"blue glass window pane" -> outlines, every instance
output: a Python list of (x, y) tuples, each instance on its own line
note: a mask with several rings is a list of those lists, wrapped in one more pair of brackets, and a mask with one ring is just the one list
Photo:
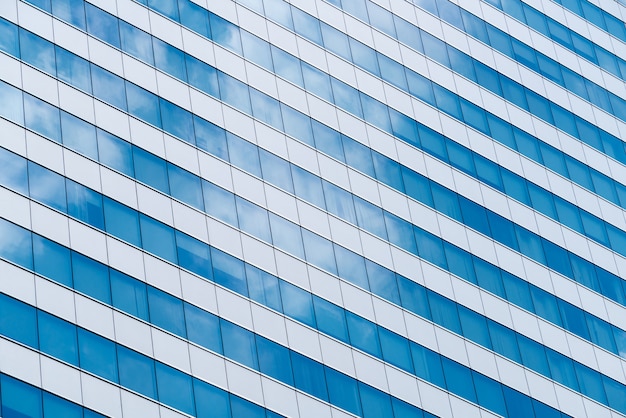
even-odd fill
[(494, 351), (514, 361), (519, 362), (521, 361), (521, 359), (515, 333), (510, 329), (491, 320), (487, 320), (488, 325)]
[(159, 106), (159, 98), (155, 95), (139, 87), (132, 83), (126, 82), (126, 89), (128, 104), (128, 112), (142, 120), (158, 128), (162, 126), (160, 109)]
[(320, 26), (320, 22), (312, 16), (304, 12), (297, 8), (293, 7), (291, 9), (295, 31), (302, 36), (319, 45), (322, 45), (322, 38)]
[(183, 302), (179, 299), (151, 286), (148, 286), (148, 303), (150, 314), (150, 320), (153, 324), (184, 338), (186, 334), (185, 320), (183, 308)]
[(157, 399), (157, 394), (155, 374), (155, 361), (148, 357), (126, 348), (122, 346), (118, 346), (118, 354), (120, 381), (121, 385), (153, 399)]
[(291, 357), (293, 368), (295, 384), (295, 387), (322, 400), (328, 401), (328, 396), (323, 365), (315, 361), (293, 351), (291, 351)]
[(331, 403), (352, 413), (358, 415), (362, 414), (358, 385), (356, 380), (347, 376), (326, 366), (325, 371), (329, 394)]
[(39, 332), (40, 350), (61, 360), (78, 367), (78, 347), (76, 329), (74, 325), (53, 316), (42, 311), (38, 311), (38, 324)]
[(201, 276), (209, 279), (212, 277), (211, 262), (209, 248), (206, 244), (177, 230), (175, 232), (176, 238), (178, 261), (179, 265)]
[(23, 96), (21, 91), (1, 81), (0, 82), (0, 116), (4, 117), (9, 120), (22, 125), (24, 122), (24, 107), (22, 106)]
[(276, 343), (257, 335), (256, 339), (259, 361), (260, 371), (288, 385), (293, 385), (293, 376), (291, 366), (290, 354), (288, 349)]
[(163, 124), (163, 129), (167, 132), (189, 143), (195, 144), (194, 133), (193, 118), (190, 112), (164, 99), (160, 98), (159, 101), (161, 109), (161, 116)]
[(214, 279), (216, 283), (220, 284), (242, 295), (248, 296), (246, 278), (243, 261), (214, 248), (211, 248), (211, 256), (213, 264)]
[(24, 62), (28, 63), (37, 68), (53, 76), (56, 76), (55, 49), (52, 43), (30, 32), (20, 28), (19, 31), (21, 58)]
[(253, 116), (273, 127), (279, 130), (283, 130), (283, 124), (280, 103), (275, 99), (255, 89), (250, 89), (250, 96)]
[[(389, 112), (393, 135), (413, 145), (418, 145), (419, 141), (417, 131), (417, 123), (412, 119), (390, 108)], [(397, 180), (401, 185), (401, 180)]]
[(260, 149), (260, 160), (263, 176), (264, 179), (270, 183), (277, 186), (293, 194), (293, 185), (291, 177), (291, 173), (289, 163), (281, 158), (264, 150)]
[(558, 301), (564, 328), (583, 338), (588, 340), (590, 338), (589, 331), (587, 327), (585, 315), (583, 310), (569, 303), (559, 299)]
[(28, 196), (28, 181), (27, 160), (20, 156), (2, 148), (0, 148), (0, 166), (4, 168), (0, 172), (0, 184), (13, 190)]
[(343, 147), (344, 137), (346, 142), (349, 141), (354, 141), (343, 136), (338, 132), (316, 121), (312, 121), (312, 127), (315, 138), (315, 147), (321, 151), (345, 163), (345, 159)]
[(149, 7), (153, 9), (175, 21), (179, 21), (179, 17), (177, 3), (170, 0), (147, 0)]
[(310, 145), (314, 144), (312, 128), (311, 125), (312, 121), (310, 117), (280, 102), (280, 106), (285, 133), (298, 139)]
[(82, 0), (56, 0), (52, 2), (52, 14), (69, 23), (83, 30), (86, 30), (85, 8), (84, 10), (85, 4)]
[(391, 126), (391, 120), (390, 122), (388, 107), (377, 100), (361, 92), (360, 96), (363, 109), (364, 119), (371, 123), (377, 127), (388, 133), (393, 134), (393, 130)]
[(542, 238), (541, 240), (546, 257), (547, 263), (550, 268), (555, 270), (568, 277), (572, 276), (571, 264), (569, 260), (568, 252), (564, 249)]
[(230, 158), (230, 162), (234, 165), (258, 177), (262, 177), (258, 149), (255, 145), (233, 134), (227, 133), (227, 141)]
[(515, 230), (517, 239), (521, 253), (524, 254), (542, 264), (546, 263), (545, 254), (542, 247), (540, 238), (536, 235), (529, 231), (515, 224)]
[(104, 131), (97, 129), (98, 151), (100, 162), (105, 165), (132, 177), (134, 176), (131, 144), (116, 137)]
[(271, 51), (269, 43), (246, 31), (241, 31), (241, 38), (243, 49), (243, 53), (244, 57), (266, 69), (269, 71), (273, 71)]
[(164, 42), (157, 38), (152, 37), (152, 41), (154, 53), (155, 66), (171, 76), (183, 81), (187, 81), (187, 75), (185, 63), (185, 54), (180, 50)]
[(72, 252), (72, 270), (74, 282), (74, 289), (84, 293), (100, 301), (111, 304), (111, 292), (108, 267), (96, 261), (86, 257), (76, 252)]
[(413, 373), (413, 363), (408, 340), (382, 327), (378, 327), (383, 357), (384, 360), (398, 367), (403, 370)]
[(228, 392), (222, 390), (197, 379), (194, 379), (194, 390), (197, 413), (197, 418), (231, 418), (229, 396)]
[(502, 279), (504, 287), (506, 291), (507, 299), (513, 303), (531, 312), (534, 312), (534, 307), (528, 283), (504, 271), (502, 273)]
[(429, 305), (426, 289), (422, 286), (402, 276), (398, 275), (397, 278), (402, 302), (401, 306), (408, 310), (417, 314), (429, 320), (432, 318)]
[(168, 178), (166, 165), (166, 161), (138, 147), (133, 146), (134, 167), (137, 180), (138, 180), (163, 192), (169, 194)]
[(462, 331), (462, 335), (471, 340), (487, 348), (491, 348), (491, 342), (487, 326), (487, 323), (484, 317), (465, 307), (457, 305)]
[(49, 418), (47, 417), (79, 418), (83, 418), (83, 409), (78, 405), (47, 392), (43, 392), (43, 405), (44, 417)]
[(284, 250), (297, 257), (304, 259), (305, 257), (301, 231), (299, 226), (287, 220), (272, 213), (269, 213), (269, 217), (271, 228), (271, 232), (274, 245)]
[(292, 164), (291, 166), (294, 185), (296, 195), (308, 202), (321, 208), (325, 208), (325, 203), (322, 185), (320, 178), (297, 166)]
[(239, 220), (239, 225), (241, 229), (266, 242), (271, 243), (272, 239), (270, 229), (268, 214), (266, 210), (237, 196), (235, 197), (237, 208), (237, 212)]
[(318, 327), (320, 331), (344, 342), (349, 343), (348, 333), (344, 309), (316, 296), (313, 296), (314, 309)]
[(350, 337), (350, 341), (352, 345), (374, 356), (380, 357), (381, 355), (377, 326), (373, 323), (346, 310), (346, 318)]
[(263, 408), (251, 402), (236, 396), (231, 396), (231, 405), (233, 417), (265, 418), (265, 412)]
[(246, 274), (250, 298), (279, 312), (283, 311), (278, 278), (270, 274), (248, 264), (246, 264)]
[(405, 167), (402, 167), (403, 182), (405, 186), (406, 194), (411, 197), (429, 206), (433, 206), (433, 200), (428, 179)]
[(33, 261), (32, 236), (31, 232), (0, 218), (0, 257), (8, 260), (28, 269), (33, 269)]
[(86, 2), (85, 4), (85, 8), (87, 23), (87, 31), (94, 36), (120, 49), (120, 38), (117, 18)]
[(306, 257), (307, 261), (333, 274), (337, 274), (337, 269), (335, 261), (335, 256), (333, 250), (333, 244), (328, 240), (307, 230), (302, 229), (302, 233)]
[(33, 235), (33, 245), (34, 263), (35, 271), (39, 274), (52, 279), (57, 282), (72, 287), (72, 275), (69, 249), (38, 235)]
[(295, 57), (282, 50), (277, 48), (272, 45), (271, 48), (273, 61), (276, 74), (288, 80), (301, 87), (304, 87), (303, 77), (300, 65), (300, 61)]
[(96, 130), (94, 126), (66, 112), (61, 111), (61, 127), (63, 136), (62, 140), (64, 145), (94, 160), (98, 160), (98, 155), (96, 134)]
[(333, 244), (339, 275), (346, 280), (364, 289), (369, 290), (369, 284), (367, 274), (363, 257), (360, 256), (340, 246)]
[(507, 412), (501, 385), (495, 381), (479, 373), (472, 371), (472, 375), (477, 396), (477, 403), (487, 409), (503, 416), (507, 416)]
[[(89, 93), (92, 92), (90, 66), (88, 61), (60, 47), (55, 46), (56, 54), (57, 77), (75, 87)], [(70, 0), (73, 1), (81, 1), (79, 0)]]
[(372, 151), (372, 157), (375, 169), (377, 179), (385, 184), (386, 184), (397, 190), (402, 191), (404, 190), (400, 168), (400, 164), (385, 156), (374, 151)]
[(413, 227), (414, 232), (418, 248), (419, 256), (443, 268), (447, 268), (447, 261), (446, 261), (441, 239), (419, 228)]
[(37, 322), (36, 317), (36, 309), (22, 302), (18, 301), (3, 294), (0, 294), (0, 334), (24, 344), (32, 348), (38, 348)]
[(378, 54), (378, 60), (380, 68), (382, 78), (387, 81), (401, 89), (404, 90), (408, 89), (408, 85), (403, 66), (397, 62), (393, 60), (382, 54)]
[(622, 412), (626, 410), (626, 398), (624, 395), (624, 389), (623, 385), (612, 379), (603, 376), (603, 381), (606, 393), (608, 399), (608, 403), (610, 407)]
[[(35, 97), (28, 94), (24, 94), (24, 119), (26, 127), (33, 130), (38, 133), (57, 142), (61, 143), (61, 130), (59, 109)], [(19, 102), (12, 105), (19, 105)]]
[(136, 246), (141, 246), (141, 238), (139, 228), (139, 221), (137, 212), (105, 196), (104, 201), (104, 207), (106, 231), (111, 234), (119, 238)]
[(207, 121), (196, 116), (194, 116), (194, 124), (196, 143), (198, 147), (207, 151), (217, 157), (227, 161), (229, 160), (226, 139), (226, 132), (221, 128)]
[(569, 358), (551, 349), (546, 349), (546, 354), (550, 368), (552, 379), (576, 391), (580, 391), (577, 379), (575, 374), (573, 361)]
[(180, 23), (184, 26), (200, 34), (205, 37), (210, 37), (209, 15), (207, 10), (192, 2), (188, 1), (178, 2), (180, 14)]
[(167, 166), (171, 192), (173, 197), (178, 199), (200, 210), (204, 210), (204, 203), (202, 193), (202, 188), (200, 178), (183, 169), (168, 162)]
[(352, 87), (340, 81), (335, 78), (331, 78), (331, 84), (334, 97), (334, 103), (339, 107), (354, 115), (355, 115), (361, 118), (363, 117), (361, 105), (358, 91)]
[(447, 260), (449, 271), (454, 274), (476, 285), (477, 281), (471, 257), (467, 252), (447, 242), (444, 245), (445, 256)]
[[(219, 88), (216, 69), (213, 67), (187, 54), (185, 57), (189, 84), (214, 97), (219, 99)], [(191, 5), (195, 3), (187, 2)]]
[(617, 354), (618, 352), (613, 333), (613, 327), (606, 322), (592, 315), (585, 313), (586, 320), (590, 333), (590, 340), (595, 343), (613, 353)]
[(149, 317), (146, 284), (114, 270), (110, 270), (110, 274), (112, 297), (112, 302), (113, 306), (136, 317), (147, 321)]
[(473, 383), (472, 374), (470, 369), (456, 362), (443, 357), (442, 362), (445, 377), (448, 390), (460, 396), (465, 399), (475, 402), (477, 401)]
[(213, 41), (231, 50), (240, 55), (242, 54), (241, 42), (239, 28), (233, 24), (210, 12), (210, 22), (212, 37)]
[(347, 35), (327, 24), (321, 21), (320, 20), (320, 25), (323, 42), (323, 46), (338, 55), (347, 60), (351, 60), (350, 46)]
[(86, 187), (68, 179), (66, 183), (68, 206), (68, 214), (100, 230), (104, 230), (104, 217), (102, 200), (102, 196), (98, 193)]
[(301, 65), (305, 88), (309, 91), (332, 103), (333, 102), (333, 98), (329, 75), (302, 61)]
[(585, 395), (604, 404), (607, 403), (606, 395), (604, 389), (602, 379), (602, 374), (592, 369), (577, 362), (574, 362), (577, 377), (581, 388), (581, 392)]
[(489, 223), (489, 229), (491, 232), (491, 236), (497, 241), (515, 250), (519, 250), (519, 246), (517, 242), (513, 223), (507, 219), (487, 209), (487, 216)]
[(411, 343), (411, 350), (417, 376), (422, 378), (440, 387), (446, 387), (441, 364), (441, 359), (439, 355), (432, 351), (415, 343)]
[(215, 185), (206, 181), (203, 181), (203, 193), (205, 201), (205, 208), (208, 214), (217, 218), (225, 222), (230, 225), (237, 227), (238, 225), (237, 213), (235, 203), (235, 199), (233, 194)]
[(312, 327), (316, 327), (312, 298), (311, 294), (285, 281), (280, 281), (280, 290), (282, 298), (283, 311), (286, 315)]
[(94, 96), (107, 103), (125, 111), (127, 110), (127, 106), (124, 80), (121, 78), (91, 63), (92, 84)]
[(508, 417), (515, 418), (526, 418), (530, 416), (534, 416), (534, 414), (530, 397), (526, 396), (519, 392), (503, 385), (503, 391), (508, 413)]
[(363, 383), (359, 382), (359, 387), (361, 395), (361, 400), (363, 408), (363, 417), (366, 418), (393, 417), (393, 412), (389, 395)]
[(6, 418), (43, 418), (42, 409), (41, 390), (4, 374), (1, 374), (0, 379), (2, 390), (0, 394), (2, 402), (2, 415)]
[(156, 362), (156, 377), (159, 401), (165, 404), (191, 415), (195, 415), (195, 411), (193, 391), (192, 380), (190, 376), (159, 362)]
[[(456, 220), (460, 221), (463, 219), (461, 213), (457, 195), (450, 190), (442, 186), (431, 181), (431, 187), (435, 209), (447, 215)], [(419, 240), (418, 242), (418, 248), (419, 246)]]
[[(108, 340), (95, 334), (78, 327), (78, 340), (80, 367), (103, 378), (116, 383), (118, 382), (118, 368), (116, 350), (115, 344)], [(120, 371), (125, 368), (120, 367)]]
[(173, 263), (177, 263), (177, 249), (175, 240), (175, 236), (173, 228), (140, 213), (140, 219), (141, 235), (144, 249)]
[(432, 291), (428, 290), (427, 292), (432, 313), (432, 321), (458, 334), (462, 333), (461, 325), (456, 303)]
[(130, 55), (138, 59), (151, 65), (154, 65), (154, 57), (152, 45), (152, 37), (147, 33), (121, 20), (120, 21), (121, 49)]
[(472, 255), (472, 257), (475, 268), (478, 285), (483, 288), (495, 294), (504, 298), (506, 294), (505, 293), (499, 269), (483, 260)]
[(417, 254), (417, 247), (415, 242), (415, 238), (413, 233), (412, 226), (409, 222), (402, 219), (386, 211), (384, 213), (384, 219), (390, 242), (414, 254)]
[(12, 56), (16, 57), (20, 56), (19, 50), (19, 46), (18, 27), (14, 24), (10, 22), (0, 18), (0, 50), (7, 53)]
[(219, 318), (214, 315), (188, 303), (184, 303), (184, 313), (186, 321), (188, 339), (193, 342), (213, 351), (222, 354), (222, 343), (220, 329)]
[(400, 304), (400, 297), (395, 274), (390, 270), (368, 260), (366, 260), (366, 267), (370, 285), (370, 288), (372, 292), (396, 304)]
[(382, 209), (354, 195), (354, 201), (358, 226), (384, 239), (387, 239), (387, 234), (384, 217)]
[(220, 319), (224, 352), (225, 356), (258, 371), (258, 364), (257, 353), (254, 334), (230, 322)]
[(322, 184), (326, 202), (327, 211), (343, 219), (356, 225), (357, 222), (352, 195), (348, 192), (323, 179)]

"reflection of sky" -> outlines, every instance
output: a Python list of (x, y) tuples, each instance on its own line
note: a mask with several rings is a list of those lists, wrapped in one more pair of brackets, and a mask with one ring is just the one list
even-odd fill
[(30, 253), (30, 235), (20, 228), (3, 220), (0, 220), (0, 256), (14, 260), (16, 256), (23, 257)]
[(60, 125), (58, 109), (54, 108), (40, 100), (27, 95), (24, 103), (26, 112), (26, 123), (28, 127), (50, 138), (58, 141), (60, 138)]

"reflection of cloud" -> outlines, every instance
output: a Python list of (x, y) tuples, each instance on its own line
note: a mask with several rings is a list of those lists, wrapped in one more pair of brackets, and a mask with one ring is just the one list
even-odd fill
[(12, 260), (16, 258), (22, 258), (31, 253), (30, 242), (30, 234), (19, 227), (2, 220), (0, 220), (0, 256)]
[(29, 177), (30, 193), (32, 197), (54, 207), (66, 207), (65, 190), (65, 184), (61, 176), (48, 170), (32, 165), (31, 166), (29, 172)]
[(27, 127), (34, 130), (39, 133), (56, 141), (58, 141), (60, 136), (60, 119), (59, 110), (44, 102), (29, 95), (26, 95), (25, 105), (26, 115), (26, 123)]

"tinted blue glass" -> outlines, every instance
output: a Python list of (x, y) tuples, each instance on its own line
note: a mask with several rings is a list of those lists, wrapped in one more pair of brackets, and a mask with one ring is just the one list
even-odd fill
[(340, 81), (333, 77), (331, 80), (331, 84), (334, 97), (334, 102), (336, 105), (361, 118), (363, 117), (361, 104), (358, 91), (352, 87)]
[(514, 361), (520, 362), (521, 360), (518, 344), (516, 342), (515, 334), (512, 330), (501, 325), (491, 320), (487, 320), (488, 325), (494, 351), (505, 356)]
[(176, 233), (176, 238), (178, 261), (179, 265), (205, 278), (211, 278), (212, 276), (211, 262), (209, 248), (206, 244), (177, 230)]
[(83, 418), (83, 409), (78, 405), (70, 402), (57, 396), (51, 394), (47, 392), (43, 392), (43, 407), (44, 417), (73, 418)]
[(220, 323), (222, 332), (224, 355), (238, 362), (254, 369), (258, 371), (258, 361), (256, 348), (254, 334), (242, 328), (227, 321), (220, 319)]
[(210, 37), (209, 16), (207, 10), (190, 1), (183, 1), (178, 3), (180, 14), (180, 21), (182, 25), (189, 28), (206, 37)]
[(295, 387), (320, 399), (328, 401), (328, 393), (325, 380), (324, 367), (322, 364), (308, 358), (293, 351), (291, 353), (291, 359), (294, 373)]
[(185, 63), (185, 57), (183, 51), (164, 42), (157, 38), (152, 37), (155, 62), (156, 67), (178, 79), (183, 81), (187, 81), (187, 75)]
[(207, 213), (233, 226), (237, 227), (238, 225), (237, 213), (235, 203), (235, 199), (233, 194), (215, 185), (206, 181), (202, 181), (205, 203), (205, 208)]
[(187, 335), (189, 340), (202, 346), (218, 353), (222, 353), (221, 335), (220, 331), (219, 318), (195, 306), (188, 303), (184, 303), (184, 312), (187, 328)]
[(0, 332), (2, 335), (15, 340), (33, 348), (38, 348), (38, 341), (36, 315), (35, 308), (0, 293)]
[(236, 396), (231, 396), (231, 405), (233, 417), (240, 417), (261, 418), (265, 418), (265, 411), (259, 406)]
[(393, 412), (390, 400), (391, 400), (389, 395), (382, 392), (360, 382), (359, 383), (359, 387), (361, 395), (361, 400), (363, 407), (363, 418), (380, 418), (393, 416)]
[(294, 185), (296, 195), (309, 202), (321, 208), (325, 208), (325, 203), (322, 185), (319, 177), (317, 177), (297, 166), (292, 164), (291, 166)]
[(479, 373), (472, 371), (472, 375), (476, 392), (478, 404), (501, 415), (506, 416), (507, 412), (501, 385), (495, 381)]
[(260, 148), (259, 152), (263, 178), (270, 183), (279, 187), (293, 194), (293, 185), (289, 163), (281, 158)]
[(147, 321), (149, 317), (146, 284), (114, 270), (110, 270), (110, 274), (112, 298), (112, 304), (121, 310), (142, 319)]
[[(187, 54), (185, 58), (189, 84), (214, 97), (219, 98), (220, 96), (216, 69), (205, 63)], [(189, 4), (195, 4), (190, 2), (189, 2)]]
[(311, 294), (285, 281), (280, 281), (280, 290), (282, 298), (283, 310), (285, 314), (301, 322), (310, 326), (315, 327), (315, 318)]
[(254, 236), (266, 242), (271, 243), (271, 235), (268, 214), (266, 210), (258, 206), (236, 196), (235, 197), (240, 228)]
[(335, 253), (338, 271), (339, 275), (350, 282), (367, 290), (370, 289), (365, 266), (364, 259), (356, 254), (338, 245), (334, 244), (333, 246)]
[(104, 265), (78, 253), (72, 251), (72, 270), (74, 282), (74, 289), (84, 293), (106, 303), (111, 303), (111, 291), (109, 279), (109, 273), (108, 268)]
[(84, 30), (86, 29), (85, 10), (84, 11), (85, 3), (81, 0), (56, 0), (52, 2), (52, 14), (77, 27)]
[(85, 4), (85, 8), (88, 32), (110, 44), (118, 48), (120, 47), (120, 38), (117, 18), (86, 2)]
[(247, 296), (247, 290), (246, 277), (244, 267), (244, 263), (240, 260), (230, 255), (211, 247), (211, 255), (213, 267), (213, 273), (215, 282), (235, 291), (240, 294)]
[(8, 260), (28, 269), (33, 269), (32, 234), (28, 231), (4, 220), (0, 218), (0, 257)]
[(20, 28), (19, 33), (20, 43), (21, 59), (35, 67), (53, 76), (56, 76), (55, 53), (54, 45), (50, 42), (30, 32)]
[(268, 124), (276, 129), (283, 130), (283, 124), (280, 104), (277, 100), (255, 89), (250, 89), (250, 96), (252, 107), (252, 112), (253, 116)]
[(155, 360), (128, 349), (122, 346), (118, 346), (118, 355), (120, 379), (120, 384), (148, 397), (153, 399), (157, 399), (157, 394), (155, 374)]
[(326, 367), (325, 372), (331, 403), (340, 407), (348, 411), (358, 415), (362, 413), (358, 386), (356, 380), (351, 378), (328, 367)]
[(128, 112), (144, 121), (153, 125), (159, 128), (162, 127), (161, 116), (159, 105), (159, 98), (155, 95), (139, 87), (132, 83), (126, 82), (126, 90), (128, 105)]
[(336, 274), (337, 270), (333, 249), (333, 246), (331, 242), (307, 230), (303, 229), (302, 232), (306, 257), (309, 262), (331, 273)]
[(71, 180), (67, 179), (66, 184), (68, 207), (68, 214), (98, 229), (104, 229), (104, 218), (102, 197), (99, 193)]
[(256, 338), (256, 342), (258, 353), (260, 371), (263, 373), (275, 378), (280, 381), (289, 385), (293, 385), (293, 376), (291, 368), (291, 363), (289, 351), (288, 349), (276, 343), (257, 335)]
[(94, 126), (78, 118), (63, 111), (61, 111), (61, 127), (63, 136), (62, 140), (64, 145), (94, 160), (98, 160), (98, 155), (96, 134), (96, 130)]
[[(92, 93), (91, 75), (89, 62), (86, 60), (60, 47), (55, 46), (56, 54), (57, 77), (73, 86), (89, 93)], [(83, 0), (74, 0), (78, 2)]]
[(13, 190), (25, 195), (28, 195), (28, 183), (27, 160), (24, 158), (6, 150), (4, 148), (0, 148), (0, 166), (4, 168), (0, 172), (0, 184)]
[(306, 38), (319, 45), (322, 45), (322, 38), (319, 21), (308, 14), (295, 7), (291, 8), (295, 31)]
[(22, 92), (14, 87), (1, 81), (0, 82), (0, 116), (4, 117), (13, 122), (20, 124), (24, 124), (24, 107), (21, 105), (23, 98)]
[(35, 271), (39, 274), (52, 279), (57, 282), (72, 287), (72, 276), (70, 254), (69, 250), (65, 247), (38, 235), (33, 235), (33, 244), (34, 266)]
[(304, 259), (304, 250), (302, 242), (302, 238), (299, 226), (272, 213), (269, 213), (269, 217), (273, 242), (274, 245), (289, 252), (291, 254), (300, 258)]
[(387, 239), (387, 233), (382, 209), (354, 195), (354, 201), (358, 226), (384, 239)]
[(505, 386), (503, 386), (503, 389), (506, 406), (507, 406), (508, 416), (512, 418), (524, 418), (534, 415), (532, 407), (531, 398), (525, 396), (519, 392)]
[(61, 360), (69, 363), (78, 367), (78, 345), (77, 340), (76, 327), (69, 323), (42, 311), (38, 311), (37, 323), (39, 330), (39, 334), (40, 350)]
[(2, 401), (2, 415), (6, 418), (39, 418), (43, 417), (42, 408), (41, 390), (3, 374), (1, 374), (0, 379), (2, 390), (0, 394)]
[(602, 379), (602, 375), (596, 371), (575, 361), (574, 365), (580, 388), (582, 393), (596, 400), (605, 404), (607, 403), (606, 395), (603, 386)]
[(250, 298), (263, 304), (279, 312), (282, 312), (282, 301), (280, 293), (279, 282), (278, 278), (268, 273), (254, 267), (246, 263), (246, 274)]
[(411, 342), (411, 350), (417, 376), (422, 378), (440, 387), (446, 387), (442, 369), (440, 356), (434, 352), (426, 348)]
[(349, 43), (347, 35), (343, 33), (329, 25), (323, 22), (320, 22), (321, 30), (323, 41), (324, 46), (343, 58), (350, 60), (351, 56)]
[(430, 320), (432, 317), (430, 312), (430, 308), (426, 291), (424, 287), (402, 276), (398, 275), (397, 277), (401, 298), (402, 306), (408, 310)]
[(349, 343), (348, 333), (344, 309), (314, 295), (313, 299), (314, 305), (314, 309), (318, 327), (320, 331), (344, 342)]
[(530, 312), (534, 312), (534, 306), (528, 283), (504, 271), (502, 273), (502, 279), (504, 287), (506, 291), (507, 299), (521, 307), (530, 311)]
[(459, 334), (461, 334), (462, 330), (456, 303), (432, 291), (428, 290), (427, 292), (432, 314), (432, 321), (442, 326)]
[(12, 23), (3, 19), (0, 19), (0, 50), (9, 54), (15, 57), (20, 57), (19, 48), (18, 27)]
[(441, 239), (427, 232), (416, 227), (413, 228), (413, 229), (418, 247), (419, 256), (443, 268), (447, 268), (447, 263)]
[(181, 168), (168, 162), (167, 167), (171, 193), (172, 191), (172, 196), (200, 210), (204, 210), (204, 203), (202, 193), (202, 188), (200, 178)]
[(139, 221), (137, 212), (105, 196), (104, 203), (105, 223), (107, 232), (125, 241), (137, 246), (141, 246), (141, 238), (139, 230)]
[(309, 91), (332, 103), (333, 101), (333, 97), (329, 75), (324, 73), (312, 66), (302, 61), (301, 65), (305, 88)]
[(97, 131), (99, 159), (101, 163), (132, 177), (134, 173), (131, 144), (99, 129)]
[(607, 397), (609, 406), (619, 411), (626, 411), (626, 397), (623, 396), (624, 394), (623, 386), (618, 383), (612, 379), (607, 378), (603, 376), (603, 381), (606, 392)]
[(313, 121), (308, 116), (282, 103), (280, 104), (285, 134), (286, 133), (310, 145), (314, 144), (312, 129), (311, 125)]
[(192, 377), (159, 362), (156, 362), (156, 376), (159, 401), (191, 415), (195, 415), (195, 410), (192, 381)]
[(270, 47), (269, 43), (246, 31), (240, 31), (243, 50), (243, 54), (246, 58), (268, 70), (273, 72), (273, 67)]
[(444, 374), (446, 378), (447, 389), (452, 392), (459, 395), (465, 399), (475, 402), (477, 401), (471, 371), (469, 368), (465, 367), (458, 363), (443, 357), (442, 362)]
[(226, 139), (226, 134), (225, 130), (201, 118), (194, 116), (194, 124), (196, 143), (198, 147), (207, 151), (213, 155), (227, 161), (229, 160)]
[(151, 65), (154, 65), (154, 56), (152, 46), (152, 40), (149, 34), (121, 20), (120, 21), (121, 49), (131, 55)]
[(384, 328), (379, 327), (380, 344), (381, 344), (383, 359), (388, 362), (406, 371), (413, 373), (413, 363), (408, 340)]
[(229, 395), (227, 392), (196, 379), (193, 380), (194, 388), (195, 400), (198, 418), (231, 418)]
[(292, 82), (301, 87), (304, 87), (304, 83), (299, 60), (295, 57), (271, 45), (272, 57), (276, 74)]
[(134, 167), (137, 180), (149, 185), (165, 193), (169, 194), (169, 185), (166, 162), (162, 159), (138, 147), (134, 146), (133, 149)]
[(327, 211), (343, 219), (356, 225), (357, 222), (352, 195), (346, 191), (325, 180), (322, 181), (324, 196), (325, 194), (326, 205)]
[(212, 13), (210, 13), (210, 22), (212, 38), (215, 42), (241, 55), (242, 51), (239, 29), (235, 25)]
[(390, 242), (414, 254), (417, 254), (417, 248), (411, 224), (408, 222), (388, 212), (384, 212), (384, 218), (386, 229), (388, 233)]
[(491, 348), (491, 342), (487, 327), (486, 321), (484, 317), (471, 310), (457, 304), (462, 330), (462, 335), (471, 340), (487, 348)]
[[(112, 382), (118, 382), (118, 369), (115, 343), (90, 332), (78, 327), (78, 340), (80, 367)], [(121, 366), (119, 370), (123, 370)]]
[(548, 363), (550, 367), (552, 379), (576, 391), (580, 390), (573, 363), (571, 359), (551, 349), (546, 349), (546, 355), (548, 359)]
[(24, 94), (24, 116), (25, 126), (30, 129), (57, 142), (61, 142), (61, 130), (59, 110), (51, 105), (29, 94)]
[(396, 304), (400, 304), (400, 298), (395, 275), (392, 271), (385, 268), (366, 259), (366, 267), (370, 285), (370, 288), (372, 292)]
[(379, 357), (381, 356), (380, 343), (379, 343), (377, 326), (373, 323), (346, 310), (346, 318), (350, 337), (350, 341), (352, 345), (372, 355)]
[(104, 101), (125, 111), (127, 110), (126, 95), (124, 81), (123, 79), (95, 65), (91, 64), (92, 83), (93, 93), (96, 97)]
[(153, 324), (182, 337), (186, 337), (186, 333), (185, 320), (183, 308), (183, 302), (179, 299), (151, 286), (148, 286), (148, 303), (150, 314), (150, 320)]
[(259, 158), (258, 149), (251, 143), (233, 134), (227, 133), (227, 140), (230, 158), (230, 162), (235, 165), (258, 177), (262, 177)]

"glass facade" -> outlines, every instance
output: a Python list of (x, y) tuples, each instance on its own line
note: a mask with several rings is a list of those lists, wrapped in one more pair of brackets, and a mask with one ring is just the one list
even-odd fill
[(626, 417), (626, 85), (626, 6), (578, 0), (482, 0), (468, 4), (443, 0), (5, 0), (0, 6), (0, 415), (4, 417), (422, 417)]

